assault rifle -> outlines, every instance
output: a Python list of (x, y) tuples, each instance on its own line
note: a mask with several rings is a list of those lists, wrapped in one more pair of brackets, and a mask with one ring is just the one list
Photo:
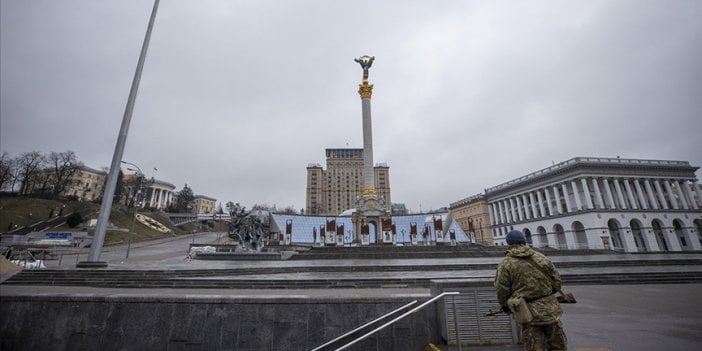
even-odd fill
[(489, 312), (483, 315), (485, 316), (483, 317), (494, 316), (504, 313), (509, 315), (512, 312), (507, 309), (503, 309), (501, 306), (498, 310), (494, 311), (491, 309), (489, 309)]

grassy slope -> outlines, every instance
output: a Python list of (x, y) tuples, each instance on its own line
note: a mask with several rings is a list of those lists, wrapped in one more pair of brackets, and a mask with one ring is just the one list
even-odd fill
[[(54, 209), (54, 216), (58, 215), (62, 207), (64, 216), (76, 210), (86, 209), (89, 213), (88, 218), (96, 218), (100, 205), (93, 203), (88, 203), (64, 200), (58, 201), (24, 197), (0, 197), (0, 232), (6, 232), (10, 223), (19, 227), (26, 226), (48, 219), (52, 209)], [(110, 221), (113, 225), (121, 230), (108, 229), (105, 239), (105, 244), (127, 242), (133, 222), (133, 209), (127, 209), (123, 206), (114, 205), (111, 212)], [(173, 231), (171, 233), (165, 234), (143, 225), (138, 221), (134, 222), (135, 234), (133, 241), (139, 241), (192, 233), (195, 226), (191, 224), (175, 227), (166, 219), (161, 217), (157, 212), (140, 211), (139, 212), (160, 222)], [(70, 228), (65, 224), (54, 229), (70, 231), (87, 231), (93, 234), (94, 228)], [(226, 225), (215, 221), (212, 227), (205, 230), (214, 231), (226, 231)]]

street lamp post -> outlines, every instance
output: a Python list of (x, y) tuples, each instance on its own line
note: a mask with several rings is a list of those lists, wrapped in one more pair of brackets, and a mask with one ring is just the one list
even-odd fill
[[(194, 226), (193, 225), (192, 234), (192, 242), (194, 245), (195, 241), (195, 235), (196, 231)], [(193, 206), (189, 204), (187, 207), (189, 214), (192, 211), (193, 207)], [(195, 222), (197, 222), (197, 215), (195, 218)]]
[(128, 168), (126, 169), (133, 171), (137, 171), (136, 175), (139, 182), (139, 187), (134, 196), (133, 207), (134, 205), (134, 214), (131, 229), (128, 240), (128, 243), (125, 260), (129, 258), (130, 249), (132, 240), (135, 233), (135, 226), (138, 204), (139, 196), (142, 192), (143, 186), (143, 179), (144, 175), (139, 166), (129, 162), (121, 161), (122, 163), (130, 165), (136, 167), (136, 169)]

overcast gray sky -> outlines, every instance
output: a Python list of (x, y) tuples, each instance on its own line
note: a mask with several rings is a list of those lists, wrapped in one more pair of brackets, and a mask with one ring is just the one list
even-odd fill
[[(536, 170), (579, 156), (683, 160), (702, 167), (702, 1), (661, 0), (547, 1), (267, 1), (207, 1), (163, 0), (160, 4), (123, 158), (181, 190), (185, 182), (197, 193), (250, 206), (257, 203), (304, 208), (307, 163), (325, 163), (324, 148), (362, 146), (361, 102), (357, 91), (363, 70), (353, 59), (367, 53), (376, 57), (369, 79), (375, 85), (372, 106), (375, 161), (389, 164), (393, 202), (404, 203), (413, 211), (435, 209)], [(0, 1), (0, 149), (14, 156), (26, 151), (73, 151), (88, 167), (109, 167), (153, 2), (145, 0), (46, 0), (4, 0)]]

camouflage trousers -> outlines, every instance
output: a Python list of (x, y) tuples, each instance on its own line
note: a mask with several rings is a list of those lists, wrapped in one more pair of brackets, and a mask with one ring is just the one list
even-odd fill
[(561, 320), (555, 323), (546, 325), (522, 325), (522, 335), (523, 349), (526, 351), (563, 351), (567, 350), (567, 338), (562, 327)]

